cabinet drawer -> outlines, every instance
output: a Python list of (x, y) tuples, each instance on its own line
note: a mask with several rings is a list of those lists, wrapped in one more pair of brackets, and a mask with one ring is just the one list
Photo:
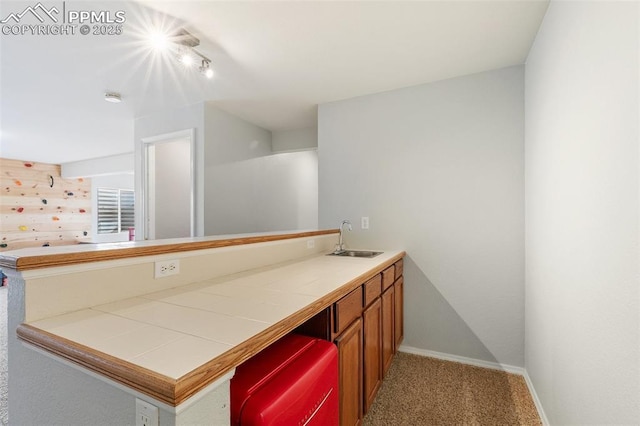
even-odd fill
[(335, 332), (339, 334), (350, 325), (353, 321), (361, 316), (363, 304), (363, 293), (362, 286), (360, 286), (335, 303)]
[(364, 296), (365, 300), (364, 305), (365, 307), (372, 303), (375, 299), (379, 297), (381, 293), (381, 283), (382, 279), (380, 274), (379, 274), (367, 281), (364, 285)]
[(395, 263), (395, 280), (396, 280), (401, 276), (403, 275), (403, 259), (402, 259)]
[(395, 278), (394, 266), (393, 265), (383, 271), (382, 274), (382, 291), (384, 291), (394, 284)]

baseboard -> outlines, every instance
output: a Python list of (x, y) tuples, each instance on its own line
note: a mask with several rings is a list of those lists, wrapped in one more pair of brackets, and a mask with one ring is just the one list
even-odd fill
[(513, 366), (496, 362), (481, 360), (455, 355), (401, 345), (399, 351), (407, 353), (429, 357), (447, 361), (458, 362), (463, 364), (486, 368), (503, 371), (523, 376), (526, 384), (532, 397), (542, 423), (545, 426), (550, 425), (532, 382), (525, 368)]
[(500, 363), (476, 359), (455, 355), (428, 350), (421, 349), (408, 346), (402, 345), (398, 348), (402, 352), (430, 357), (443, 360), (461, 363), (474, 366), (498, 370), (520, 375), (524, 375), (525, 371), (525, 368)]
[(526, 369), (525, 368), (524, 377), (525, 381), (532, 397), (540, 418), (543, 425), (545, 426), (549, 426), (550, 423), (543, 408), (542, 404), (535, 390), (535, 389)]

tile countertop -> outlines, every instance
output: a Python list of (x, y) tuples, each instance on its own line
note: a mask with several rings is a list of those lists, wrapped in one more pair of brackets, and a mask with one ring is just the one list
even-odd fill
[(387, 251), (371, 259), (319, 255), (170, 289), (28, 323), (33, 327), (176, 380), (226, 352), (293, 314), (402, 254), (402, 251)]

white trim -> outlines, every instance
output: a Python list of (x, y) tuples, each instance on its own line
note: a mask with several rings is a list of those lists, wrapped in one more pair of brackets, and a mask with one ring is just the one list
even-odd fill
[(469, 365), (486, 368), (503, 371), (510, 373), (521, 375), (525, 374), (525, 368), (500, 363), (476, 359), (455, 355), (428, 350), (402, 345), (398, 348), (402, 352), (429, 357), (448, 361), (457, 362)]
[(537, 410), (541, 421), (544, 426), (549, 426), (550, 424), (543, 407), (541, 402), (536, 392), (533, 384), (525, 368), (524, 374), (524, 378)]

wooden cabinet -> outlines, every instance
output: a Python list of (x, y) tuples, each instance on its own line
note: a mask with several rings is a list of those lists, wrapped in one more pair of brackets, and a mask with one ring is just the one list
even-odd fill
[(403, 304), (403, 276), (399, 276), (396, 281), (394, 285), (394, 339), (395, 337), (394, 353), (397, 352), (399, 347), (402, 342), (404, 335), (404, 327)]
[(382, 363), (382, 377), (384, 378), (392, 362), (394, 353), (396, 352), (395, 329), (395, 323), (396, 319), (395, 314), (395, 286), (391, 286), (381, 295), (382, 323), (382, 351), (381, 355)]
[(304, 324), (297, 328), (295, 332), (334, 341), (337, 346), (339, 354), (340, 394), (340, 426), (360, 425), (364, 415), (372, 404), (403, 337), (403, 266), (400, 260), (364, 282), (349, 293), (318, 313)]
[(395, 267), (394, 280), (399, 280), (397, 279), (401, 276), (403, 276), (403, 259), (401, 259), (395, 263), (394, 266)]
[(382, 313), (380, 297), (379, 297), (374, 300), (372, 304), (364, 310), (362, 314), (363, 326), (363, 336), (364, 340), (363, 345), (364, 349), (363, 360), (363, 369), (364, 415), (372, 404), (378, 391), (382, 381), (381, 361), (382, 357)]
[(338, 335), (357, 318), (361, 317), (363, 305), (363, 290), (361, 285), (344, 297), (335, 303), (335, 331)]
[(363, 285), (364, 291), (364, 298), (365, 296), (364, 305), (365, 307), (369, 305), (380, 296), (381, 292), (381, 285), (382, 279), (380, 274), (377, 274), (376, 276), (370, 279)]
[(345, 426), (360, 425), (362, 417), (363, 393), (362, 389), (363, 383), (363, 335), (362, 320), (358, 318), (355, 322), (351, 325), (339, 336), (335, 340), (338, 350), (339, 364), (340, 410), (340, 425)]
[(391, 286), (392, 286), (395, 280), (395, 265), (393, 265), (383, 271), (382, 274), (382, 291), (388, 290), (387, 289)]

